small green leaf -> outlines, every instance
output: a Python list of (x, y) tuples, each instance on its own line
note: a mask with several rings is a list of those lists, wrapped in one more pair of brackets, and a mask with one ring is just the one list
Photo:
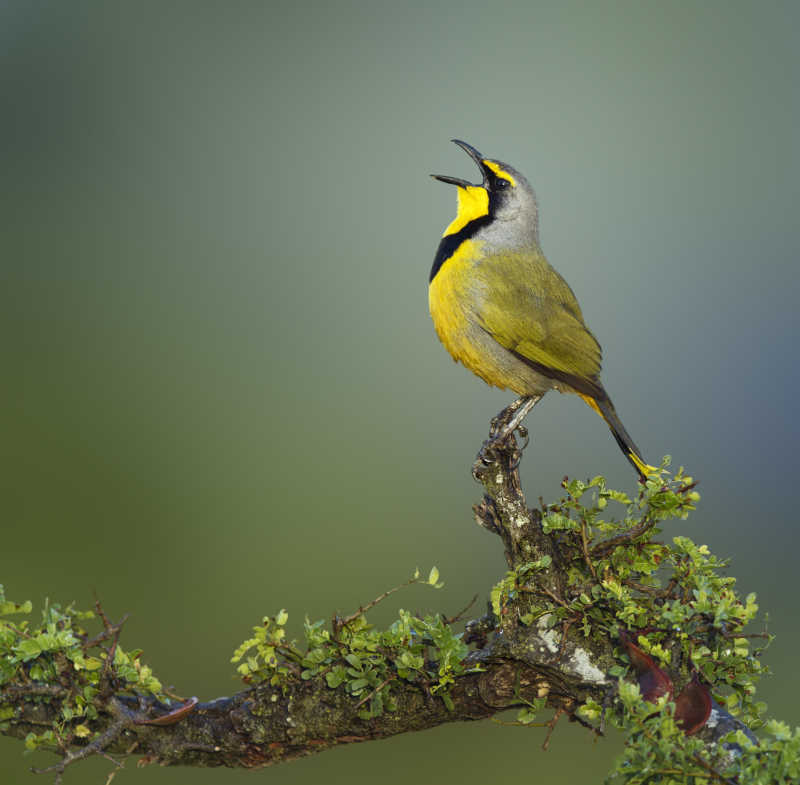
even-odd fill
[(32, 607), (31, 601), (26, 601), (25, 603), (19, 604), (8, 601), (2, 601), (0, 604), (0, 616), (4, 615), (21, 614), (27, 614), (31, 613)]
[(334, 689), (346, 681), (347, 676), (345, 668), (341, 665), (337, 665), (330, 671), (326, 675), (326, 680), (328, 687)]

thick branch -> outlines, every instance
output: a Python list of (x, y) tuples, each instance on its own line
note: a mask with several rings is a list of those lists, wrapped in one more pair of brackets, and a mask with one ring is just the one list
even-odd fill
[[(488, 666), (486, 671), (461, 676), (449, 693), (454, 706), (449, 710), (442, 699), (408, 683), (399, 683), (393, 692), (398, 710), (366, 721), (358, 717), (358, 703), (343, 690), (330, 689), (322, 678), (292, 684), (285, 692), (279, 688), (256, 687), (230, 697), (196, 705), (190, 715), (171, 725), (161, 726), (141, 724), (167, 711), (153, 700), (112, 697), (98, 720), (91, 725), (92, 730), (108, 734), (102, 751), (116, 755), (135, 754), (162, 765), (253, 767), (264, 766), (323, 751), (335, 745), (367, 741), (433, 727), (449, 722), (483, 719), (522, 701), (535, 699), (547, 687), (541, 674), (516, 662), (498, 661)], [(5, 734), (22, 739), (30, 732), (38, 733), (58, 723), (61, 704), (56, 697), (40, 703), (29, 699), (20, 700), (18, 695), (13, 697), (19, 712)]]
[[(618, 681), (608, 675), (620, 659), (614, 653), (620, 642), (607, 635), (585, 636), (574, 610), (574, 588), (566, 582), (570, 560), (586, 561), (588, 574), (598, 582), (583, 528), (579, 547), (568, 554), (557, 538), (543, 531), (541, 511), (527, 508), (517, 468), (522, 450), (513, 434), (502, 442), (487, 443), (472, 471), (486, 493), (474, 510), (479, 523), (502, 538), (511, 575), (523, 574), (532, 565), (544, 565), (526, 585), (518, 586), (520, 598), (499, 612), (467, 624), (465, 640), (475, 646), (464, 661), (467, 669), (442, 691), (422, 677), (411, 679), (390, 675), (374, 692), (390, 684), (394, 707), (365, 720), (361, 709), (371, 695), (358, 699), (341, 687), (331, 687), (323, 672), (302, 680), (300, 667), (289, 679), (265, 682), (232, 696), (205, 703), (164, 706), (152, 698), (132, 698), (114, 688), (112, 661), (120, 627), (105, 620), (106, 633), (84, 645), (109, 642), (103, 675), (105, 686), (93, 700), (98, 718), (83, 721), (89, 732), (78, 734), (63, 723), (62, 706), (75, 695), (66, 677), (49, 684), (28, 681), (6, 684), (0, 692), (0, 707), (13, 707), (14, 713), (0, 728), (3, 734), (19, 738), (60, 727), (69, 731), (58, 736), (63, 761), (54, 768), (59, 774), (67, 764), (89, 754), (134, 755), (164, 765), (260, 767), (319, 752), (337, 745), (372, 740), (453, 722), (483, 719), (513, 706), (529, 706), (536, 700), (577, 721), (576, 708), (590, 699), (606, 708), (612, 704)], [(697, 735), (706, 741), (710, 758), (726, 732), (747, 728), (714, 704), (712, 715)], [(550, 610), (524, 617), (527, 591), (544, 600)], [(678, 683), (690, 681), (687, 664), (671, 675)], [(622, 534), (607, 547), (613, 548), (626, 537)], [(339, 622), (339, 627), (355, 620), (355, 616)]]
[[(502, 442), (487, 441), (473, 465), (473, 477), (483, 485), (485, 493), (483, 500), (473, 508), (478, 524), (501, 537), (505, 545), (507, 562), (511, 568), (548, 556), (552, 559), (552, 568), (544, 575), (537, 576), (538, 588), (558, 604), (567, 604), (561, 598), (565, 577), (565, 562), (555, 539), (543, 532), (541, 511), (528, 508), (522, 491), (518, 468), (522, 450), (527, 443), (527, 431), (519, 427), (524, 443), (521, 447), (514, 433)], [(614, 692), (614, 685), (604, 676), (615, 662), (612, 639), (588, 641), (565, 624), (558, 647), (544, 617), (534, 631), (520, 626), (515, 620), (503, 625), (503, 635), (493, 644), (491, 656), (507, 656), (511, 662), (523, 663), (542, 675), (549, 674), (567, 709), (590, 696), (600, 703)], [(755, 742), (755, 736), (746, 726), (713, 700), (711, 714), (697, 735), (708, 744), (709, 755), (715, 755), (726, 734), (739, 730)], [(639, 526), (599, 544), (593, 551), (609, 553), (617, 546), (635, 540), (648, 532), (655, 523), (646, 517)], [(594, 572), (586, 546), (584, 527), (582, 534), (583, 549), (590, 571)], [(494, 430), (503, 419), (504, 411), (493, 422)], [(735, 754), (735, 750), (725, 746), (726, 753)]]

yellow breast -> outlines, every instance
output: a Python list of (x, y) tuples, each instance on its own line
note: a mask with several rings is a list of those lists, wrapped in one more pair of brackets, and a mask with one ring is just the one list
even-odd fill
[(481, 243), (466, 239), (444, 264), (429, 285), (429, 307), (436, 331), (441, 341), (455, 360), (460, 362), (490, 385), (506, 388), (512, 387), (512, 380), (498, 362), (497, 353), (491, 345), (492, 339), (478, 328), (476, 316), (477, 301), (481, 295), (480, 288), (482, 284), (475, 269), (481, 254)]

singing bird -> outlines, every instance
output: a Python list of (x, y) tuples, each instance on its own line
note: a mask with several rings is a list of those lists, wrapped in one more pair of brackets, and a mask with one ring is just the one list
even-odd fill
[(530, 184), (516, 169), (498, 160), (487, 158), (462, 140), (452, 140), (477, 163), (483, 178), (480, 185), (446, 175), (431, 175), (434, 179), (457, 186), (458, 204), (457, 215), (444, 232), (432, 266), (429, 283), (429, 307), (438, 336), (450, 354), (490, 385), (510, 390), (522, 397), (510, 407), (513, 414), (498, 438), (509, 435), (549, 389), (577, 394), (605, 420), (622, 451), (643, 480), (653, 469), (644, 459), (623, 425), (600, 380), (601, 347), (585, 323), (576, 297), (562, 276), (551, 266), (540, 249), (537, 200)]

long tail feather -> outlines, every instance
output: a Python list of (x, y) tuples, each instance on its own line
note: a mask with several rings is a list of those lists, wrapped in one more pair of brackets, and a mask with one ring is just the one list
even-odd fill
[(581, 398), (605, 420), (622, 452), (634, 467), (643, 481), (656, 469), (645, 462), (639, 450), (626, 430), (618, 416), (612, 403), (608, 396), (594, 398), (587, 395), (580, 394)]

